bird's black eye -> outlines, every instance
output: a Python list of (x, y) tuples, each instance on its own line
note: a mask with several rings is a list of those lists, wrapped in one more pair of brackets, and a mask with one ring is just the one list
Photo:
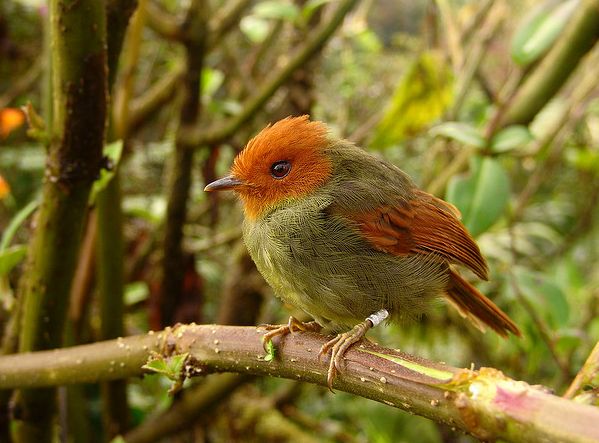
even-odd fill
[(286, 160), (282, 160), (276, 162), (271, 165), (270, 171), (273, 178), (277, 179), (281, 179), (288, 175), (291, 169), (291, 163)]

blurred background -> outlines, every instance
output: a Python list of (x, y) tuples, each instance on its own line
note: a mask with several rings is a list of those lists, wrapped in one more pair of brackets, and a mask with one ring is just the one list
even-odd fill
[[(422, 188), (457, 205), (489, 263), (491, 279), (477, 286), (513, 318), (524, 333), (521, 339), (482, 334), (441, 302), (418, 322), (377, 328), (369, 337), (384, 345), (460, 367), (494, 366), (510, 376), (563, 393), (599, 338), (599, 88), (597, 73), (599, 62), (599, 9), (596, 1), (327, 0), (201, 1), (141, 0), (106, 2), (117, 11), (108, 17), (110, 105), (104, 171), (95, 183), (70, 298), (65, 343), (70, 345), (160, 329), (179, 322), (249, 325), (284, 322), (290, 314), (307, 319), (273, 297), (248, 256), (241, 240), (241, 210), (233, 195), (204, 194), (205, 184), (226, 173), (235, 154), (266, 124), (287, 116), (307, 114), (328, 124), (335, 135), (349, 139), (407, 171)], [(40, 0), (6, 0), (0, 3), (0, 312), (6, 351), (28, 244), (32, 234), (31, 215), (37, 208), (46, 159), (45, 125), (52, 112), (47, 5)], [(183, 417), (178, 427), (137, 441), (443, 442), (473, 441), (448, 427), (372, 401), (312, 385), (283, 380), (238, 378), (221, 389), (211, 408)], [(95, 385), (60, 391), (59, 415), (64, 441), (103, 441), (138, 426), (151, 427), (184, 396), (167, 396), (169, 382), (156, 375), (126, 383), (117, 419), (102, 414), (103, 392)], [(218, 384), (218, 375), (192, 381), (185, 395), (203, 396), (201, 388)], [(98, 300), (107, 296), (123, 300), (123, 312), (102, 313)], [(123, 34), (122, 48), (113, 49), (110, 38)], [(102, 315), (118, 324), (111, 329)]]

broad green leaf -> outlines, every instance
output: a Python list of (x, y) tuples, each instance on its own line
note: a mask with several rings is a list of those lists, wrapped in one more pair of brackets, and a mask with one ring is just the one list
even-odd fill
[(386, 148), (422, 131), (435, 120), (440, 117), (453, 100), (453, 77), (450, 67), (437, 52), (423, 52), (410, 66), (400, 80), (382, 118), (376, 128), (370, 146), (376, 149)]
[(39, 205), (39, 201), (37, 199), (33, 200), (20, 210), (11, 220), (9, 224), (2, 235), (0, 242), (0, 252), (4, 251), (9, 245), (17, 230), (22, 224), (32, 213)]
[(297, 6), (291, 2), (283, 1), (264, 1), (259, 3), (254, 7), (253, 11), (256, 16), (269, 19), (280, 19), (289, 21), (293, 21), (299, 16), (300, 12)]
[(249, 15), (242, 18), (240, 22), (240, 29), (252, 43), (259, 43), (263, 42), (266, 38), (269, 32), (270, 28), (268, 21), (262, 18), (258, 17), (254, 15)]
[(580, 2), (579, 0), (569, 0), (564, 2), (552, 1), (547, 1), (536, 7), (527, 15), (519, 26), (513, 38), (511, 51), (512, 57), (516, 63), (525, 66), (537, 60), (545, 54), (558, 37)]
[(118, 140), (104, 147), (104, 155), (108, 160), (111, 166), (110, 170), (105, 169), (103, 168), (100, 172), (100, 176), (93, 184), (90, 194), (90, 204), (94, 203), (98, 193), (105, 189), (108, 184), (113, 177), (118, 164), (119, 164), (122, 153), (123, 145), (123, 140)]
[(522, 125), (512, 125), (503, 129), (496, 134), (491, 141), (490, 146), (492, 151), (498, 153), (506, 152), (524, 146), (533, 140), (533, 136), (527, 127)]
[(460, 176), (455, 175), (451, 178), (447, 186), (446, 196), (446, 200), (456, 206), (460, 211), (462, 215), (462, 220), (464, 223), (464, 215), (469, 213), (474, 194), (475, 188), (470, 177)]
[(486, 142), (479, 130), (469, 124), (460, 122), (445, 122), (432, 128), (429, 133), (434, 136), (441, 136), (458, 141), (463, 144), (481, 148), (485, 147)]
[(514, 272), (520, 289), (525, 297), (536, 307), (545, 319), (549, 320), (554, 327), (564, 326), (568, 322), (570, 308), (563, 292), (559, 286), (545, 275), (540, 273), (537, 273), (519, 268)]
[(24, 245), (16, 245), (11, 247), (4, 249), (0, 252), (0, 277), (2, 277), (9, 273), (9, 272), (25, 258), (27, 251), (27, 247)]
[(447, 200), (455, 205), (462, 213), (462, 221), (474, 237), (484, 232), (496, 222), (502, 215), (508, 203), (510, 190), (509, 178), (501, 165), (496, 159), (488, 157), (473, 157), (470, 175), (466, 177), (453, 177), (448, 185)]

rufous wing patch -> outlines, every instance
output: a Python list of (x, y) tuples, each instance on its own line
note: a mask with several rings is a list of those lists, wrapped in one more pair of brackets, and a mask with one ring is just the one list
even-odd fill
[(350, 216), (362, 233), (376, 249), (395, 255), (404, 255), (416, 253), (434, 253), (450, 262), (459, 263), (469, 268), (479, 277), (486, 280), (488, 273), (487, 265), (475, 242), (457, 217), (459, 213), (455, 207), (422, 191), (417, 191), (416, 198), (406, 203), (401, 203), (394, 205), (385, 205), (365, 213)]

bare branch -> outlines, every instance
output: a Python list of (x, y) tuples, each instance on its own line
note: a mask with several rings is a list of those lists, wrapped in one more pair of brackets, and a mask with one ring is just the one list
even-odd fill
[(219, 126), (207, 129), (198, 127), (191, 128), (188, 132), (182, 134), (182, 139), (189, 148), (198, 148), (205, 145), (215, 145), (231, 136), (261, 108), (262, 108), (282, 84), (286, 82), (293, 73), (297, 69), (305, 63), (316, 53), (321, 50), (323, 46), (342, 22), (347, 13), (351, 10), (358, 0), (343, 0), (332, 15), (331, 20), (319, 27), (283, 68), (275, 72), (267, 78), (258, 92), (245, 103), (241, 112), (227, 122)]
[[(495, 369), (483, 368), (478, 371), (454, 368), (365, 342), (348, 350), (346, 357), (347, 366), (335, 381), (334, 388), (384, 403), (456, 427), (485, 440), (504, 439), (510, 441), (556, 441), (569, 442), (599, 440), (599, 409), (549, 394), (548, 390), (510, 379)], [(276, 343), (278, 356), (272, 361), (265, 361), (261, 338), (263, 332), (253, 327), (206, 325), (181, 325), (161, 332), (51, 351), (0, 357), (0, 389), (51, 386), (66, 384), (95, 382), (141, 375), (141, 366), (150, 355), (157, 353), (165, 357), (188, 353), (185, 367), (186, 373), (235, 372), (252, 375), (279, 377), (326, 385), (327, 358), (319, 358), (318, 351), (327, 337), (311, 333), (290, 334)]]

